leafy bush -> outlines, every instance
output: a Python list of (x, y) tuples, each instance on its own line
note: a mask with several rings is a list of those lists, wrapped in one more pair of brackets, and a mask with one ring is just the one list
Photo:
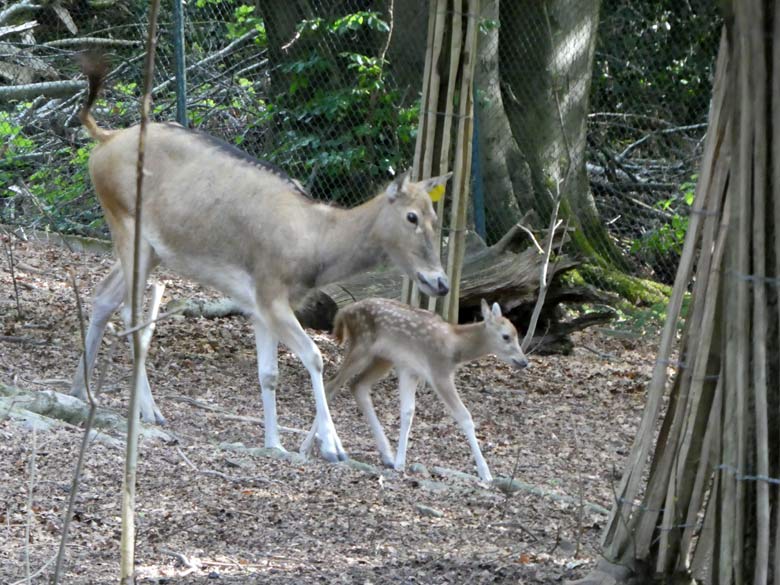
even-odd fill
[(669, 221), (660, 225), (632, 243), (630, 251), (642, 261), (653, 267), (664, 282), (671, 282), (675, 274), (667, 274), (666, 266), (676, 266), (682, 250), (689, 223), (689, 214), (695, 195), (696, 178), (695, 174), (690, 181), (682, 184), (679, 196), (670, 197), (657, 203), (656, 208), (669, 214)]

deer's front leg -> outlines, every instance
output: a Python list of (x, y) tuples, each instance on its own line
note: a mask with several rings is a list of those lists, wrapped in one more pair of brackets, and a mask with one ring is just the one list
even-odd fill
[(475, 433), (475, 427), (470, 413), (461, 400), (455, 387), (452, 377), (443, 380), (439, 380), (434, 386), (435, 391), (445, 404), (456, 422), (466, 436), (477, 467), (478, 474), (481, 480), (488, 482), (492, 481), (492, 477), (487, 464), (483, 456), (477, 439)]
[(347, 459), (347, 455), (342, 446), (335, 429), (326, 399), (323, 378), (323, 362), (321, 354), (315, 343), (306, 333), (298, 321), (288, 303), (282, 301), (278, 301), (272, 304), (272, 312), (274, 329), (278, 334), (281, 341), (300, 359), (310, 375), (311, 379), (316, 408), (316, 415), (317, 435), (320, 440), (320, 452), (325, 459), (332, 462)]
[(277, 355), (278, 341), (268, 329), (261, 322), (254, 322), (258, 362), (258, 371), (263, 405), (265, 434), (265, 447), (284, 450), (280, 440), (277, 421), (276, 398), (276, 391), (278, 380), (278, 359)]

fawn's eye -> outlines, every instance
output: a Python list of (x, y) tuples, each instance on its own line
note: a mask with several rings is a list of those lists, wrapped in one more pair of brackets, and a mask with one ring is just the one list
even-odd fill
[(418, 217), (416, 213), (412, 212), (408, 212), (406, 217), (408, 221), (414, 225), (417, 225), (418, 221)]
[(508, 334), (503, 334), (502, 337), (504, 341), (509, 342), (511, 339), (510, 335)]

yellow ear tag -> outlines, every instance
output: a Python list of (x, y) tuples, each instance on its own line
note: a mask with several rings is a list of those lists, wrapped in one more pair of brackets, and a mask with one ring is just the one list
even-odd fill
[(434, 203), (439, 201), (443, 196), (445, 192), (445, 185), (438, 185), (429, 191), (429, 195), (431, 199)]

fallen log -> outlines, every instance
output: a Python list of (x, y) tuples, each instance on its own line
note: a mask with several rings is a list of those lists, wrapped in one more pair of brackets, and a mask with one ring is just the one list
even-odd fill
[[(5, 385), (0, 382), (0, 419), (7, 417), (40, 428), (47, 428), (63, 424), (81, 427), (87, 419), (89, 408), (88, 404), (77, 398), (51, 390), (33, 391)], [(94, 422), (94, 428), (105, 433), (110, 433), (120, 440), (126, 431), (127, 420), (116, 412), (99, 407)], [(166, 442), (173, 442), (176, 438), (157, 427), (142, 425), (140, 433), (146, 438)]]

